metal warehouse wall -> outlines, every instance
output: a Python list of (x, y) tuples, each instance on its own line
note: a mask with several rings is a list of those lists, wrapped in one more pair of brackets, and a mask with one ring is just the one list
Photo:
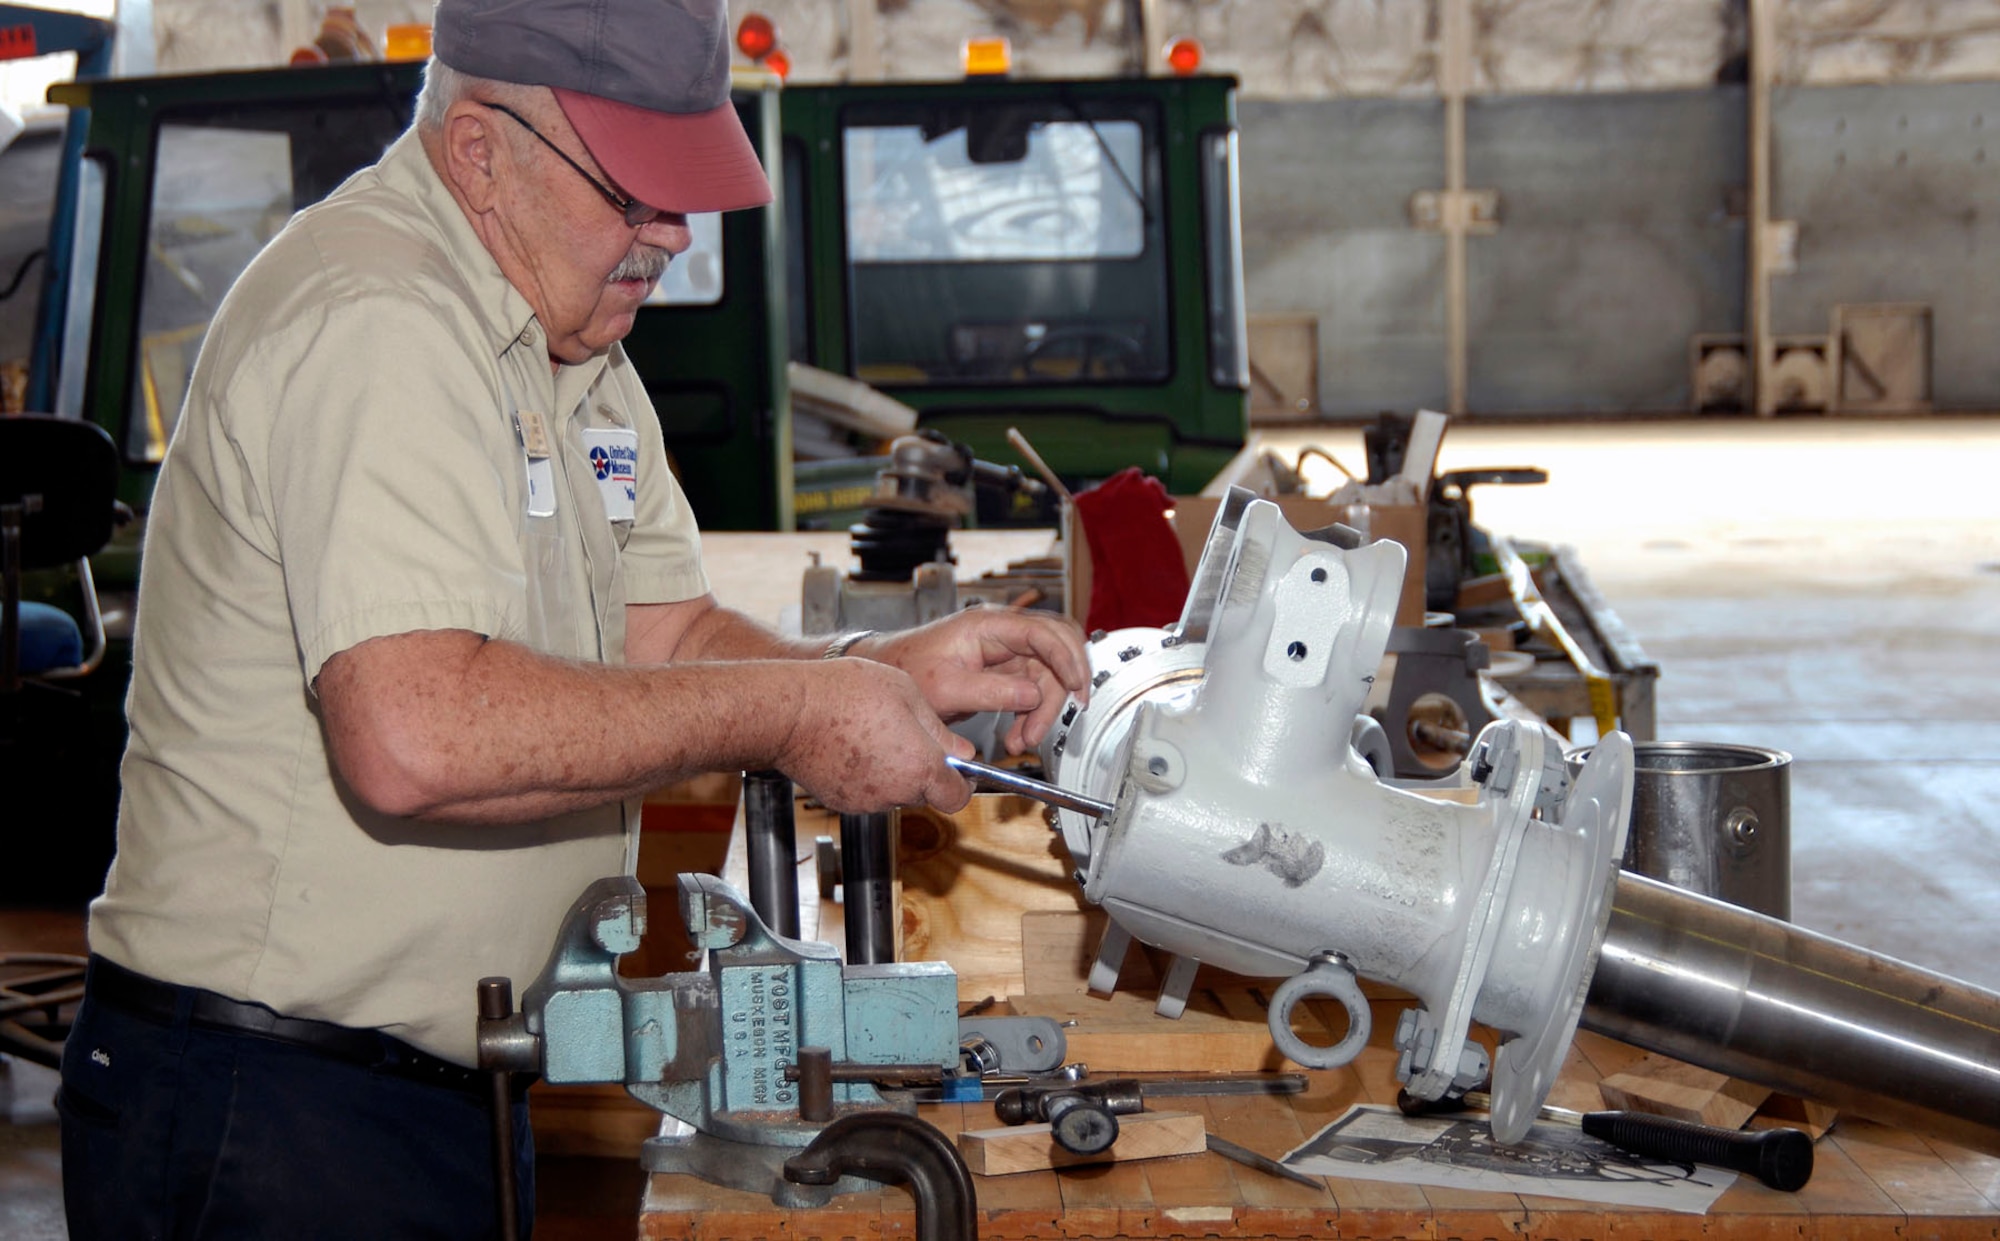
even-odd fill
[[(1464, 239), (1464, 405), (1480, 414), (1671, 412), (1692, 407), (1695, 337), (1742, 334), (1746, 293), (1744, 63), (1749, 0), (1462, 0), (1471, 14), (1464, 72), (1466, 187), (1498, 193), (1498, 230)], [(776, 18), (799, 81), (952, 76), (966, 34), (1006, 33), (1025, 75), (1125, 73), (1170, 35), (1197, 34), (1209, 47), (1208, 67), (1242, 77), (1244, 242), (1252, 314), (1312, 315), (1318, 326), (1318, 412), (1338, 416), (1449, 402), (1446, 237), (1411, 224), (1411, 196), (1445, 187), (1446, 0), (735, 0)], [(1771, 218), (1796, 224), (1796, 268), (1769, 278), (1769, 328), (1779, 336), (1826, 336), (1836, 304), (1917, 302), (1930, 307), (1931, 398), (1938, 408), (2000, 408), (1999, 292), (1987, 204), (1998, 201), (1986, 134), (2000, 122), (2000, 0), (1770, 0), (1773, 71)], [(160, 69), (175, 72), (274, 62), (312, 33), (323, 7), (312, 0), (153, 0)], [(368, 27), (428, 17), (429, 0), (359, 0)]]

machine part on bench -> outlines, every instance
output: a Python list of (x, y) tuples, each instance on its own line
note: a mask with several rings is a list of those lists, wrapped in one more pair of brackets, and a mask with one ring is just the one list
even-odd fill
[(746, 853), (750, 901), (760, 918), (778, 935), (796, 940), (800, 932), (797, 869), (797, 843), (793, 782), (777, 770), (744, 773), (743, 794)]
[[(1296, 1062), (1306, 1064), (1317, 1058), (1346, 1064), (1367, 1044), (1373, 1022), (1368, 1001), (1361, 991), (1352, 965), (1339, 953), (1317, 955), (1308, 969), (1282, 982), (1272, 997), (1269, 1027), (1278, 1050)], [(1310, 998), (1330, 998), (1340, 1001), (1348, 1016), (1348, 1028), (1341, 1039), (1325, 1049), (1306, 1043), (1292, 1028), (1292, 1015), (1298, 1003)]]
[(895, 812), (840, 815), (841, 888), (847, 957), (849, 964), (872, 964), (894, 962), (896, 953), (896, 930), (893, 885), (895, 870)]
[[(820, 1192), (782, 1180), (783, 1157), (810, 1142), (825, 1125), (801, 1116), (800, 1090), (784, 1073), (806, 1047), (824, 1047), (833, 1059), (956, 1071), (959, 1044), (955, 973), (941, 962), (844, 965), (831, 945), (779, 938), (768, 929), (741, 894), (712, 875), (679, 876), (681, 912), (696, 948), (706, 950), (706, 969), (648, 979), (626, 979), (617, 974), (617, 958), (637, 947), (644, 929), (645, 891), (629, 876), (600, 880), (579, 897), (565, 919), (548, 964), (523, 994), (520, 1014), (480, 1025), (481, 1067), (539, 1071), (550, 1083), (624, 1083), (629, 1094), (686, 1125), (686, 1131), (649, 1140), (641, 1155), (650, 1170), (694, 1173), (720, 1184), (783, 1196), (796, 1206)], [(892, 1106), (867, 1082), (833, 1083), (834, 1117)]]
[(1489, 665), (1490, 650), (1468, 630), (1401, 627), (1392, 630), (1386, 651), (1395, 657), (1395, 668), (1380, 719), (1393, 755), (1395, 776), (1407, 778), (1433, 778), (1460, 766), (1473, 739), (1499, 716), (1488, 700), (1479, 672)]
[[(1115, 991), (1124, 960), (1132, 942), (1132, 934), (1115, 921), (1107, 921), (1088, 978), (1087, 988), (1090, 994), (1106, 998)], [(1079, 868), (1075, 875), (1078, 885), (1082, 887), (1083, 873)], [(1162, 1001), (1166, 997), (1164, 987)]]
[(1155, 1007), (1156, 1014), (1171, 1019), (1177, 1019), (1183, 1015), (1199, 970), (1200, 960), (1195, 957), (1175, 954), (1171, 958), (1169, 966), (1161, 983)]
[(1008, 1088), (994, 1096), (994, 1113), (1003, 1125), (1027, 1125), (1033, 1121), (1054, 1121), (1055, 1100), (1070, 1094), (1094, 1100), (1115, 1115), (1129, 1115), (1145, 1109), (1147, 1099), (1215, 1099), (1253, 1095), (1300, 1095), (1306, 1088), (1305, 1073), (1220, 1073), (1213, 1075), (1143, 1079), (1136, 1077), (1107, 1077), (1102, 1081), (1049, 1081)]
[(1582, 1019), (1586, 1027), (1640, 1047), (1883, 1122), (1991, 1153), (2000, 1153), (2000, 995), (1760, 914), (1626, 872), (1619, 878), (1611, 920)]
[(977, 1241), (977, 1199), (971, 1174), (953, 1143), (934, 1127), (918, 1119), (895, 1113), (862, 1113), (845, 1117), (828, 1126), (808, 1147), (785, 1161), (784, 1176), (795, 1183), (833, 1186), (855, 1177), (885, 1183), (908, 1183), (916, 1201), (916, 1241)]
[(981, 1069), (987, 1072), (1036, 1074), (1054, 1071), (1064, 1064), (1067, 1053), (1067, 1039), (1062, 1027), (1055, 1019), (1044, 1016), (1005, 1016), (982, 1015), (959, 1019), (960, 1048), (976, 1040), (991, 1057), (994, 1063)]
[(888, 464), (877, 474), (875, 491), (860, 522), (849, 528), (850, 548), (859, 565), (851, 575), (829, 565), (814, 564), (806, 572), (802, 585), (801, 632), (810, 635), (862, 628), (891, 631), (913, 628), (957, 610), (957, 589), (948, 532), (974, 509), (971, 488), (973, 459), (969, 450), (933, 433), (899, 436), (891, 445)]
[[(1631, 742), (1615, 731), (1600, 741), (1572, 787), (1558, 736), (1538, 725), (1498, 720), (1479, 733), (1468, 762), (1478, 804), (1440, 802), (1383, 783), (1353, 749), (1354, 728), (1387, 644), (1404, 568), (1402, 547), (1384, 541), (1353, 548), (1291, 530), (1273, 503), (1233, 495), (1222, 507), (1195, 575), (1188, 610), (1173, 630), (1120, 630), (1089, 646), (1101, 684), (1043, 747), (1044, 766), (1061, 786), (1116, 805), (1108, 817), (1057, 813), (1088, 900), (1103, 907), (1119, 929), (1181, 958), (1256, 976), (1292, 977), (1337, 952), (1355, 973), (1409, 990), (1422, 1002), (1398, 1031), (1399, 1071), (1415, 1094), (1432, 1099), (1474, 1085), (1487, 1071), (1485, 1051), (1468, 1037), (1474, 1019), (1503, 1033), (1494, 1073), (1496, 1136), (1509, 1143), (1524, 1135), (1565, 1057), (1606, 920), (1632, 796)], [(1344, 1039), (1334, 1048), (1288, 1047), (1300, 1064), (1328, 1069), (1349, 1062), (1363, 1040)], [(1290, 1039), (1283, 1008), (1272, 1008), (1272, 1037)], [(1092, 986), (1115, 967), (1107, 943)]]
[(961, 1068), (967, 1072), (982, 1076), (999, 1071), (1000, 1057), (999, 1050), (983, 1037), (975, 1033), (971, 1037), (961, 1037), (960, 1050)]
[(1370, 715), (1364, 714), (1356, 716), (1350, 738), (1350, 746), (1379, 778), (1390, 779), (1396, 775), (1394, 753), (1387, 731), (1381, 723)]

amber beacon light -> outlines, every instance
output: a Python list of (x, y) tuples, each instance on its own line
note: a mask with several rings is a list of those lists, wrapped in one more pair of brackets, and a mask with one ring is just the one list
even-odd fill
[(1011, 44), (1006, 37), (976, 37), (965, 39), (961, 49), (963, 71), (966, 77), (1004, 77), (1011, 71)]

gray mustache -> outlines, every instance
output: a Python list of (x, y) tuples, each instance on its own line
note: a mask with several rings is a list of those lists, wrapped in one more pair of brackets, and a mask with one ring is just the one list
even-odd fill
[(668, 266), (672, 255), (667, 250), (655, 247), (639, 247), (632, 251), (607, 278), (611, 282), (636, 279), (650, 281), (658, 279)]

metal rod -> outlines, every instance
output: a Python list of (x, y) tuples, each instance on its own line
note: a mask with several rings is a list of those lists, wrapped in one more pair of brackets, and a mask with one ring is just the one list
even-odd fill
[(947, 756), (947, 764), (970, 780), (974, 780), (1046, 803), (1099, 818), (1110, 815), (1114, 808), (1114, 803), (1089, 797), (1010, 770), (967, 759)]
[(1023, 434), (1016, 427), (1009, 427), (1005, 436), (1028, 462), (1031, 468), (1045, 481), (1065, 505), (1073, 502), (1073, 497), (1058, 475), (1051, 469)]
[(1274, 1159), (1211, 1133), (1206, 1136), (1206, 1145), (1208, 1150), (1245, 1166), (1316, 1189), (1324, 1190), (1326, 1185), (1323, 1179), (1307, 1175)]
[[(500, 1238), (504, 1241), (518, 1241), (520, 1234), (518, 1191), (516, 1174), (511, 1090), (512, 1074), (503, 1069), (489, 1071), (490, 1096), (493, 1124), (493, 1156)], [(479, 1016), (482, 1022), (507, 1020), (513, 1012), (511, 981), (503, 977), (489, 977), (480, 980), (477, 986)]]
[(843, 814), (840, 818), (841, 865), (847, 964), (892, 963), (895, 959), (893, 882), (894, 874), (893, 820), (889, 814)]
[(817, 1123), (829, 1121), (833, 1115), (833, 1090), (835, 1075), (831, 1049), (819, 1046), (807, 1046), (799, 1048), (796, 1078), (799, 1088), (799, 1111), (801, 1120)]
[(1641, 1047), (1879, 1121), (2000, 1154), (2000, 995), (1795, 926), (1626, 872), (1618, 880), (1613, 912), (1583, 1013), (1583, 1026)]
[(749, 897), (753, 909), (773, 933), (796, 940), (800, 934), (797, 844), (793, 782), (778, 771), (745, 772), (743, 797)]

